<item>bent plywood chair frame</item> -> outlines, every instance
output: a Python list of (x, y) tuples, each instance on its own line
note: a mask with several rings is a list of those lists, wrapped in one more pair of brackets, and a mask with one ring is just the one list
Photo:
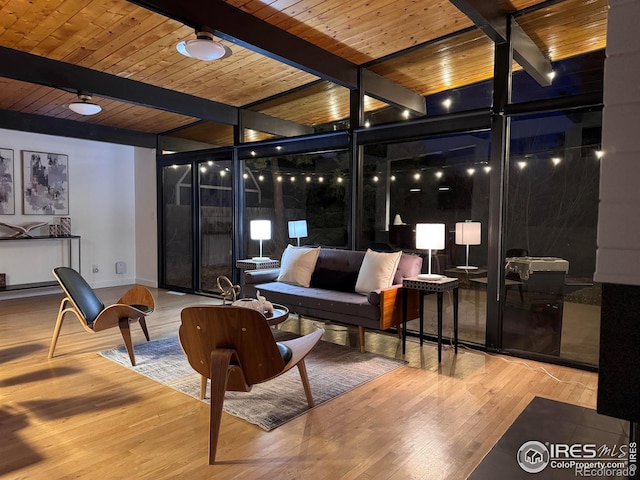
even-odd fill
[(308, 405), (313, 408), (314, 404), (304, 360), (307, 355), (320, 339), (325, 330), (320, 329), (302, 337), (280, 342), (276, 342), (264, 315), (258, 311), (242, 307), (223, 305), (185, 307), (181, 313), (181, 325), (178, 332), (181, 346), (190, 364), (202, 377), (204, 381), (211, 379), (210, 437), (209, 442), (209, 464), (214, 464), (225, 392), (230, 391), (250, 392), (253, 385), (265, 382), (278, 376), (297, 366), (300, 374)]
[(86, 332), (94, 333), (115, 327), (119, 328), (132, 364), (135, 367), (135, 357), (130, 330), (130, 323), (138, 321), (147, 341), (150, 339), (146, 323), (145, 317), (155, 310), (155, 302), (153, 296), (149, 290), (142, 286), (135, 286), (131, 288), (119, 299), (117, 303), (106, 307), (79, 273), (69, 267), (58, 267), (53, 270), (54, 275), (65, 293), (65, 297), (61, 301), (48, 355), (52, 359), (66, 313), (74, 314)]

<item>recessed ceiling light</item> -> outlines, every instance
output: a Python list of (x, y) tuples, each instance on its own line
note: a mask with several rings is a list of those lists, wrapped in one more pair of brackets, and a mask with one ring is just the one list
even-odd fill
[(214, 60), (226, 57), (231, 55), (231, 49), (214, 40), (212, 32), (196, 32), (196, 39), (180, 41), (176, 46), (177, 51), (183, 55), (188, 57), (206, 61)]

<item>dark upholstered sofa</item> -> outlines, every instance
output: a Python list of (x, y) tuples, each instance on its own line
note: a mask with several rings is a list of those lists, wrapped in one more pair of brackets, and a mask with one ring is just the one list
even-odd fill
[[(422, 258), (416, 255), (402, 254), (391, 287), (371, 291), (367, 295), (356, 293), (353, 287), (365, 255), (364, 251), (357, 251), (321, 248), (315, 266), (309, 287), (294, 285), (277, 281), (280, 269), (256, 270), (248, 270), (244, 272), (244, 297), (255, 297), (257, 290), (269, 301), (287, 306), (292, 313), (358, 327), (361, 352), (365, 352), (365, 328), (383, 330), (402, 324), (402, 299), (401, 290), (402, 278), (418, 276), (422, 267)], [(410, 289), (408, 301), (408, 319), (416, 318), (419, 314), (418, 291)]]

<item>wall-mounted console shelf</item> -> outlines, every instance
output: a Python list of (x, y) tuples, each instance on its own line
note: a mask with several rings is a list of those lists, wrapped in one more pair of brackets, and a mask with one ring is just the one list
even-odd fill
[[(66, 236), (55, 237), (47, 236), (33, 236), (11, 237), (0, 237), (0, 245), (5, 244), (4, 242), (31, 241), (59, 241), (66, 242), (67, 251), (68, 267), (75, 268), (73, 261), (75, 249), (77, 253), (77, 271), (81, 272), (81, 237), (76, 235)], [(35, 282), (0, 286), (0, 292), (12, 291), (47, 287), (58, 286), (57, 281), (44, 281), (40, 282)], [(73, 248), (74, 241), (77, 241), (76, 249)]]

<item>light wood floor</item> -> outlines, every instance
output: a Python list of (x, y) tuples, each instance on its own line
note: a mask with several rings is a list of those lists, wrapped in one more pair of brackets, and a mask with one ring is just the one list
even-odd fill
[[(86, 333), (71, 315), (65, 320), (54, 359), (46, 358), (61, 295), (49, 295), (16, 300), (0, 300), (0, 478), (59, 479), (69, 478), (130, 479), (328, 479), (465, 479), (535, 395), (595, 408), (597, 374), (527, 361), (531, 367), (544, 368), (566, 383), (560, 383), (540, 371), (532, 371), (518, 359), (488, 355), (463, 349), (455, 356), (452, 349), (445, 349), (441, 366), (437, 366), (435, 345), (408, 341), (408, 365), (343, 395), (270, 432), (224, 413), (217, 456), (219, 465), (207, 465), (208, 429), (208, 405), (121, 367), (95, 353), (122, 344), (118, 329), (97, 334)], [(147, 321), (152, 339), (177, 333), (180, 309), (188, 304), (218, 302), (203, 296), (178, 296), (157, 290), (158, 309)], [(400, 358), (400, 342), (395, 335), (367, 333), (368, 350)], [(126, 287), (115, 287), (97, 291), (106, 304), (115, 301)], [(328, 330), (326, 335), (337, 342), (352, 342), (348, 330), (338, 327)], [(282, 326), (293, 330), (314, 328), (314, 321), (299, 321), (294, 317)], [(132, 326), (134, 343), (145, 340), (137, 325)]]

